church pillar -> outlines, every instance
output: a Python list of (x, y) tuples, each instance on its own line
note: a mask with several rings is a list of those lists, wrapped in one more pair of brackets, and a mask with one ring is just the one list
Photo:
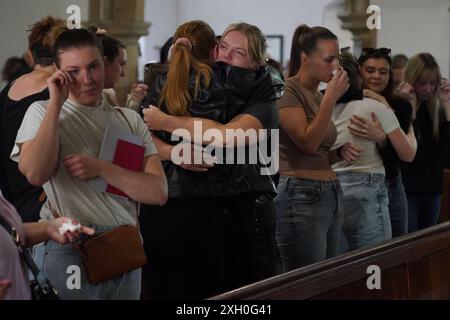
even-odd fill
[(358, 56), (362, 48), (367, 47), (376, 47), (377, 43), (377, 29), (370, 30), (367, 26), (367, 20), (370, 15), (366, 13), (366, 11), (369, 5), (369, 0), (345, 0), (346, 12), (339, 16), (342, 22), (341, 29), (346, 29), (352, 32), (353, 36), (354, 46), (353, 51), (356, 56)]
[(144, 22), (144, 0), (90, 0), (89, 5), (89, 19), (87, 26), (93, 25), (106, 30), (110, 34), (121, 40), (127, 48), (128, 58), (127, 66), (125, 72), (125, 77), (121, 78), (116, 87), (116, 91), (119, 103), (122, 106), (125, 102), (127, 93), (129, 93), (131, 86), (137, 81), (138, 75), (138, 58), (140, 53), (138, 39), (147, 34), (151, 23)]

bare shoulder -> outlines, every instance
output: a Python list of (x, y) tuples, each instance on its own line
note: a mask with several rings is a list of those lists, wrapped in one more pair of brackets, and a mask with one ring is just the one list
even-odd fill
[(30, 73), (22, 76), (17, 79), (13, 84), (10, 89), (8, 93), (8, 97), (13, 100), (18, 101), (28, 96), (42, 92), (47, 86), (47, 77), (43, 76), (39, 74)]

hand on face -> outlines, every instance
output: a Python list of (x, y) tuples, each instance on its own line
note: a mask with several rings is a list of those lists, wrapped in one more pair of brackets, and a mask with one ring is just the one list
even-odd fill
[(403, 98), (408, 101), (411, 105), (413, 109), (414, 113), (415, 112), (417, 105), (417, 97), (414, 89), (412, 85), (407, 82), (401, 82), (396, 89), (394, 93), (396, 95)]
[(59, 54), (60, 66), (61, 70), (71, 75), (73, 80), (70, 84), (70, 99), (77, 103), (87, 106), (98, 106), (101, 100), (101, 94), (104, 87), (104, 83), (105, 73), (104, 69), (103, 58), (100, 53), (99, 48), (95, 47), (87, 46), (85, 47), (69, 49)]
[(331, 81), (329, 82), (325, 91), (324, 97), (331, 98), (335, 102), (347, 91), (349, 87), (349, 82), (348, 84), (349, 79), (346, 71), (338, 70), (337, 69)]
[(450, 104), (450, 85), (447, 79), (443, 78), (442, 77), (439, 89), (439, 97), (441, 105), (446, 105)]
[(94, 178), (100, 176), (101, 170), (101, 160), (89, 156), (81, 155), (69, 155), (64, 158), (64, 164), (68, 173), (74, 178), (83, 181), (89, 180)]
[(74, 82), (74, 77), (68, 72), (64, 70), (57, 70), (51, 77), (47, 79), (47, 83), (50, 95), (50, 101), (54, 101), (58, 106), (62, 106), (64, 102), (68, 99), (69, 93), (69, 85)]

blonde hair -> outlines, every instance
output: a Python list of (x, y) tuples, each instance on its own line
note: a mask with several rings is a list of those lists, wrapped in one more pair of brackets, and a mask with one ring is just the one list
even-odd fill
[(428, 53), (419, 53), (411, 58), (406, 65), (405, 74), (405, 81), (412, 85), (420, 79), (433, 80), (436, 82), (436, 87), (434, 93), (426, 104), (428, 110), (432, 121), (433, 137), (437, 139), (439, 135), (440, 111), (438, 92), (438, 87), (441, 79), (441, 75), (439, 67), (434, 57)]
[(222, 34), (222, 39), (230, 32), (234, 31), (238, 31), (245, 35), (248, 41), (248, 49), (250, 57), (255, 61), (261, 65), (266, 65), (266, 54), (267, 46), (265, 38), (263, 34), (259, 28), (256, 26), (241, 22), (239, 23), (230, 24)]
[[(214, 31), (208, 24), (202, 21), (194, 20), (183, 24), (177, 28), (173, 40), (170, 59), (168, 63), (168, 71), (166, 80), (159, 101), (160, 104), (165, 103), (170, 114), (177, 115), (189, 115), (187, 108), (197, 96), (202, 86), (208, 87), (212, 76), (212, 70), (210, 66), (212, 63), (211, 51), (214, 47), (216, 43)], [(195, 82), (194, 93), (190, 92), (189, 79), (192, 70), (195, 77)], [(190, 41), (190, 46), (186, 45), (186, 41), (176, 41), (181, 38), (185, 38)]]

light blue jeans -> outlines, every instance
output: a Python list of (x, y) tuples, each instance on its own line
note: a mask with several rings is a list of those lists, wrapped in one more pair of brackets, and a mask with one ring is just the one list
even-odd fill
[[(58, 291), (60, 298), (64, 300), (137, 300), (140, 298), (141, 284), (141, 268), (137, 269), (97, 285), (93, 285), (88, 282), (85, 273), (82, 260), (80, 254), (70, 243), (62, 245), (52, 241), (48, 241), (34, 247), (33, 257), (37, 266), (55, 287)], [(74, 279), (76, 272), (69, 268), (74, 266), (79, 267), (80, 273), (80, 289), (74, 288), (71, 289), (72, 285), (77, 283)], [(105, 231), (111, 228), (96, 227), (97, 232)]]
[(277, 226), (276, 237), (283, 268), (285, 272), (329, 258), (336, 256), (339, 252), (339, 246), (343, 217), (340, 208), (340, 200), (342, 193), (338, 181), (330, 182), (317, 181), (285, 176), (281, 176), (277, 191), (279, 195), (274, 199), (277, 210)]
[(350, 251), (363, 247), (376, 244), (383, 240), (392, 239), (392, 233), (389, 212), (389, 201), (385, 175), (381, 174), (365, 173), (338, 173), (338, 178), (340, 182), (344, 197), (343, 198), (342, 208), (344, 216), (342, 244), (340, 248), (346, 248)]

